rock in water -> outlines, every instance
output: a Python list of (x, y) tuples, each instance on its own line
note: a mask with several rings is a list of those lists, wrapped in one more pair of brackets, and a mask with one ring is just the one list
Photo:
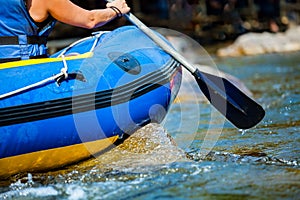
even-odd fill
[(267, 32), (261, 33), (249, 33), (239, 36), (234, 43), (225, 48), (221, 48), (217, 51), (217, 55), (221, 57), (236, 57), (241, 56), (256, 55), (270, 53), (275, 53), (299, 51), (300, 49), (300, 36), (299, 38), (300, 30), (300, 26), (298, 27), (294, 27), (289, 29), (283, 33), (271, 33)]

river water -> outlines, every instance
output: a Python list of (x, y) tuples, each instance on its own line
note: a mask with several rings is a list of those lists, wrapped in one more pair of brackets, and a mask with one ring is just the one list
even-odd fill
[(98, 157), (63, 169), (45, 173), (16, 175), (8, 181), (0, 181), (0, 199), (103, 199), (229, 199), (300, 199), (300, 69), (300, 52), (286, 54), (275, 54), (238, 58), (215, 58), (214, 61), (219, 69), (237, 77), (249, 88), (255, 99), (266, 109), (266, 116), (262, 122), (252, 129), (244, 131), (237, 129), (229, 123), (219, 114), (204, 100), (195, 100), (179, 98), (173, 106), (165, 121), (162, 125), (151, 124), (140, 130), (121, 145)]

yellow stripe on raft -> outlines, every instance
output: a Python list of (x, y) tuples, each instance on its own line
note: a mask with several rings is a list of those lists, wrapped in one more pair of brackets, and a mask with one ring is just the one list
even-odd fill
[(92, 155), (105, 149), (114, 143), (118, 139), (118, 135), (113, 137), (104, 139), (96, 141), (79, 144), (63, 147), (46, 150), (31, 153), (0, 159), (0, 177), (8, 177), (15, 174), (23, 172), (32, 172), (43, 171), (56, 168), (62, 167), (79, 161), (88, 158)]
[[(57, 57), (59, 58), (45, 58), (33, 59), (16, 61), (12, 62), (2, 63), (0, 65), (0, 70), (3, 69), (18, 67), (29, 66), (37, 64), (49, 63), (56, 62), (60, 62), (63, 60), (62, 57)], [(88, 52), (86, 53), (73, 56), (67, 56), (66, 55), (65, 60), (74, 60), (78, 59), (89, 58), (93, 56), (93, 54), (92, 52)]]

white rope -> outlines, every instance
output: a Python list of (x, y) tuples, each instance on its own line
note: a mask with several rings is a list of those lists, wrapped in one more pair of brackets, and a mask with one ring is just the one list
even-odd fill
[(109, 32), (107, 31), (100, 31), (102, 32), (97, 32), (93, 34), (95, 35), (88, 37), (84, 38), (74, 42), (64, 49), (65, 50), (61, 52), (57, 57), (62, 57), (62, 55), (66, 55), (65, 54), (69, 49), (82, 42), (92, 38), (94, 37), (96, 38), (89, 52), (93, 52), (96, 46), (99, 39), (103, 34)]
[(58, 57), (60, 57), (62, 58), (63, 66), (64, 66), (61, 70), (61, 72), (57, 74), (38, 82), (24, 87), (7, 93), (0, 95), (0, 100), (23, 92), (45, 84), (49, 82), (52, 82), (59, 78), (59, 77), (64, 76), (64, 80), (68, 78), (68, 66), (65, 58), (65, 54), (69, 49), (82, 42), (86, 40), (90, 39), (94, 37), (96, 38), (89, 52), (93, 52), (96, 46), (99, 39), (104, 32), (100, 32), (92, 36), (84, 38), (73, 43), (66, 47), (65, 50), (60, 53)]
[(65, 55), (66, 52), (71, 48), (80, 43), (93, 37), (94, 36), (89, 36), (91, 37), (87, 37), (79, 40), (72, 43), (61, 52), (57, 57), (63, 57), (61, 56)]
[(25, 91), (31, 89), (45, 84), (51, 81), (54, 81), (61, 76), (65, 74), (61, 73), (60, 73), (58, 74), (53, 76), (36, 83), (32, 84), (16, 90), (0, 95), (0, 99), (3, 99), (8, 97)]

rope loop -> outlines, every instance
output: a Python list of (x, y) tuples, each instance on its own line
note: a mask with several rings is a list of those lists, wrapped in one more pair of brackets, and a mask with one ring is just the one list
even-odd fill
[(69, 78), (68, 77), (68, 66), (64, 55), (60, 56), (62, 57), (62, 61), (63, 61), (64, 68), (61, 69), (61, 73), (63, 74), (65, 79)]

